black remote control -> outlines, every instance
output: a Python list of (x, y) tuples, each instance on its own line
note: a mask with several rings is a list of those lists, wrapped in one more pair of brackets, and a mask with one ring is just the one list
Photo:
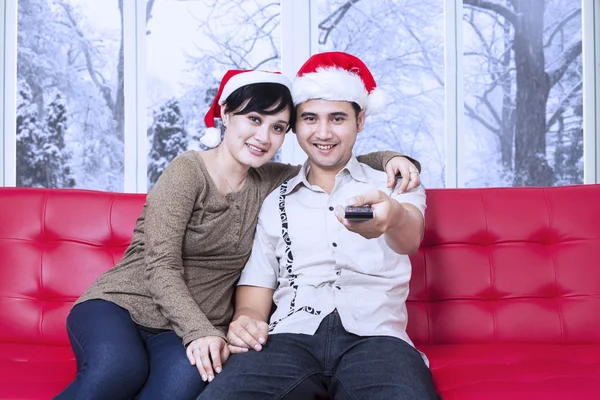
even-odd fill
[(348, 219), (350, 221), (354, 222), (367, 221), (373, 218), (373, 211), (370, 205), (363, 206), (345, 206), (345, 214), (344, 218)]

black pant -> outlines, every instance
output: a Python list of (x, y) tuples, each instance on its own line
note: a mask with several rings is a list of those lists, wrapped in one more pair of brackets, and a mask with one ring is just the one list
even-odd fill
[(304, 400), (329, 398), (339, 400), (386, 400), (405, 399), (426, 400), (439, 398), (434, 389), (432, 377), (419, 352), (403, 340), (387, 336), (360, 337), (344, 330), (338, 314), (334, 312), (325, 318), (314, 335), (294, 334), (275, 334), (270, 337), (261, 352), (252, 351), (231, 356), (221, 372), (207, 387), (197, 400), (260, 400), (293, 399)]
[(67, 328), (70, 340), (77, 362), (77, 378), (54, 400), (128, 400), (134, 398), (138, 400), (171, 399), (176, 400), (195, 399), (205, 386), (196, 367), (192, 366), (186, 356), (184, 347), (180, 338), (172, 331), (153, 333), (143, 329), (134, 323), (127, 311), (111, 302), (100, 300), (90, 300), (73, 307), (67, 319)]

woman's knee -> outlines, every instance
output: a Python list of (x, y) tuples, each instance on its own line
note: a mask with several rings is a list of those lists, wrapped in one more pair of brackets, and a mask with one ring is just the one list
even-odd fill
[(148, 345), (150, 361), (150, 371), (148, 379), (143, 389), (136, 399), (143, 400), (167, 398), (188, 399), (195, 399), (205, 386), (196, 367), (191, 365), (179, 338), (173, 333), (169, 334), (161, 334), (161, 337), (154, 337)]
[(192, 400), (196, 398), (204, 388), (206, 384), (202, 380), (196, 367), (191, 365), (187, 359), (185, 361), (177, 359), (173, 364), (164, 366), (157, 370), (151, 370), (150, 374), (146, 383), (142, 390), (136, 398), (136, 400), (147, 400), (171, 398), (184, 400), (188, 399)]
[(148, 377), (149, 371), (146, 359), (126, 354), (122, 354), (118, 355), (110, 351), (103, 355), (98, 354), (89, 358), (78, 372), (76, 380), (80, 380), (82, 385), (91, 393), (100, 393), (116, 391), (115, 393), (119, 393), (119, 398), (131, 398), (137, 394), (143, 387)]

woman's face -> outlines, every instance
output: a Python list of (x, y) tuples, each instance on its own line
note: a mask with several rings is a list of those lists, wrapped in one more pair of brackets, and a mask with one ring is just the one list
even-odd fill
[(226, 127), (224, 137), (224, 141), (229, 151), (236, 160), (245, 166), (256, 168), (261, 166), (270, 160), (283, 143), (290, 118), (290, 110), (287, 108), (276, 114), (272, 115), (267, 115), (256, 112), (240, 115), (229, 113), (223, 114), (223, 122)]

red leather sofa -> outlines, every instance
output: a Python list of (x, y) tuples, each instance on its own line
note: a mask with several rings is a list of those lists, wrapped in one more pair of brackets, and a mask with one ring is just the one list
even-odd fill
[[(429, 357), (436, 385), (444, 400), (543, 399), (600, 399), (600, 184), (557, 188), (453, 189), (429, 190), (425, 239), (419, 252), (412, 256), (413, 272), (409, 305), (409, 334), (419, 348)], [(65, 319), (73, 302), (98, 275), (118, 262), (129, 242), (135, 222), (146, 196), (75, 190), (0, 188), (0, 399), (50, 399), (73, 379), (76, 367), (65, 330)]]

